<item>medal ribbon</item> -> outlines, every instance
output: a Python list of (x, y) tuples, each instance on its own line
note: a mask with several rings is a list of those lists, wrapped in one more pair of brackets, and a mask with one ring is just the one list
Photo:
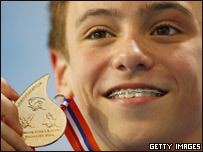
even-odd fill
[(73, 98), (74, 97), (71, 97), (68, 99), (64, 97), (64, 103), (60, 105), (62, 110), (63, 110), (67, 118), (67, 126), (65, 132), (65, 134), (72, 147), (75, 151), (100, 151), (100, 150), (89, 128), (86, 122), (76, 104)]

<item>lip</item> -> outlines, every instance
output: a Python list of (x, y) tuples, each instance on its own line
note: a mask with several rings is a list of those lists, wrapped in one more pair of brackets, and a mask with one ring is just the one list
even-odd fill
[[(103, 96), (111, 102), (118, 104), (122, 106), (136, 106), (145, 104), (156, 101), (159, 99), (164, 97), (168, 92), (169, 91), (165, 89), (160, 87), (155, 86), (150, 84), (140, 83), (127, 83), (125, 84), (121, 84), (113, 87), (107, 90), (103, 95)], [(129, 98), (114, 98), (112, 99), (107, 97), (107, 95), (114, 91), (118, 89), (139, 89), (139, 88), (143, 89), (145, 88), (157, 90), (164, 92), (166, 93), (162, 96), (147, 96), (143, 97)]]

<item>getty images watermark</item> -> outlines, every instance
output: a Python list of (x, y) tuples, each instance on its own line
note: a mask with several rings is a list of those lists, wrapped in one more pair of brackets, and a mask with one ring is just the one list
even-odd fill
[[(149, 150), (171, 150), (172, 148), (176, 150), (201, 150), (201, 143), (175, 143), (175, 145), (172, 143), (149, 143)], [(175, 148), (172, 147), (175, 146)]]

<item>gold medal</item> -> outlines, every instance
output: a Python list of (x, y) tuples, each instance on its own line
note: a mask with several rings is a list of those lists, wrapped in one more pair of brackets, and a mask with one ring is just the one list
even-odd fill
[(47, 84), (50, 75), (49, 74), (44, 76), (35, 82), (24, 92), (23, 93), (15, 103), (18, 109), (20, 122), (22, 126), (23, 130), (23, 137), (25, 141), (25, 142), (28, 146), (37, 147), (45, 146), (54, 142), (62, 136), (64, 132), (66, 127), (67, 121), (66, 117), (64, 113), (57, 104), (52, 101), (47, 95), (47, 90), (46, 92)]

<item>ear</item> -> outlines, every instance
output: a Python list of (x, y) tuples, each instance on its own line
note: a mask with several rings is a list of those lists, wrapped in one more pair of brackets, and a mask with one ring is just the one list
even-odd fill
[(56, 90), (58, 94), (62, 94), (66, 97), (73, 96), (73, 93), (71, 81), (71, 69), (69, 64), (65, 58), (65, 55), (60, 51), (52, 49), (50, 49), (50, 56), (53, 69), (55, 77), (55, 80)]

